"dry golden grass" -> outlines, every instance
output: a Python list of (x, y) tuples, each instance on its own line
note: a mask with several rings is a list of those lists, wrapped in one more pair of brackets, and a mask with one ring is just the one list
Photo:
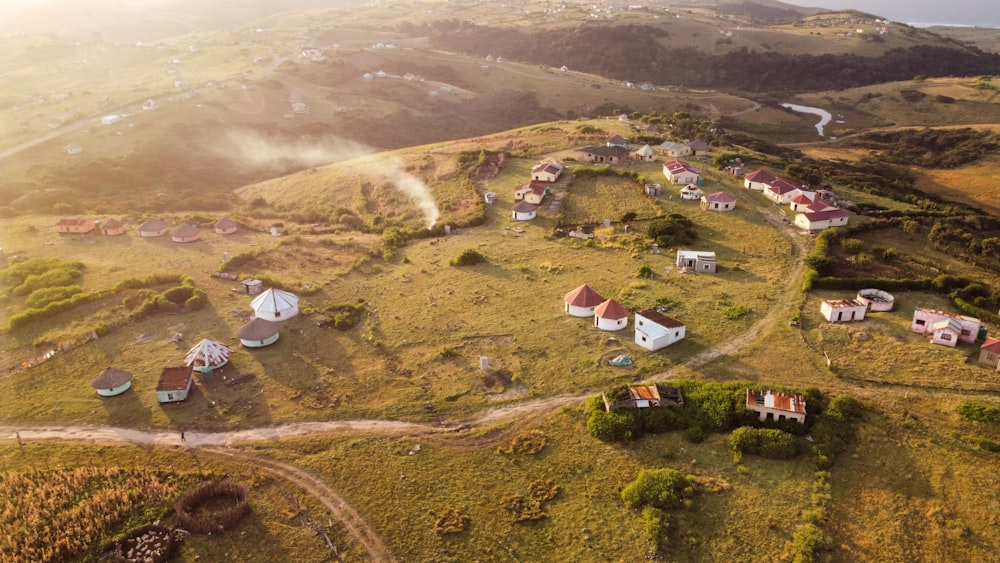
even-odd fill
[(921, 190), (949, 200), (972, 204), (994, 214), (1000, 214), (1000, 157), (995, 156), (955, 169), (920, 169), (916, 186)]

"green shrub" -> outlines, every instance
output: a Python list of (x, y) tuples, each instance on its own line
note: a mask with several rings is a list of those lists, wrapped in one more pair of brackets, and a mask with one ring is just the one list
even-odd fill
[(750, 308), (744, 305), (734, 305), (727, 308), (725, 312), (725, 317), (730, 320), (737, 320), (747, 315), (751, 312)]
[(811, 430), (814, 440), (812, 448), (814, 466), (821, 470), (831, 468), (837, 456), (845, 450), (854, 435), (852, 420), (859, 417), (862, 411), (862, 407), (858, 401), (849, 395), (837, 395), (830, 402), (817, 419)]
[(799, 526), (794, 533), (791, 541), (790, 554), (793, 563), (811, 563), (816, 561), (816, 552), (827, 547), (830, 541), (826, 534), (819, 527), (812, 523), (806, 523)]
[(162, 296), (169, 301), (177, 305), (181, 305), (182, 304), (194, 295), (194, 287), (183, 285), (170, 288), (163, 292)]
[(642, 513), (646, 533), (648, 538), (658, 549), (664, 547), (668, 536), (670, 524), (669, 513), (659, 508), (651, 506), (644, 507)]
[(669, 468), (641, 470), (637, 478), (626, 486), (621, 493), (621, 497), (628, 508), (639, 508), (649, 506), (662, 509), (675, 508), (681, 506), (684, 499), (692, 496), (697, 491), (696, 482), (679, 471)]
[(487, 258), (475, 249), (465, 249), (457, 256), (450, 261), (450, 265), (455, 266), (468, 266), (475, 265), (487, 262)]
[(31, 308), (41, 308), (53, 302), (68, 299), (75, 295), (83, 292), (83, 289), (78, 285), (70, 285), (72, 286), (53, 287), (49, 287), (37, 289), (31, 292), (25, 303)]
[(997, 407), (981, 403), (971, 401), (967, 401), (958, 407), (957, 411), (963, 420), (990, 423), (1000, 423), (1000, 407)]
[(208, 300), (207, 295), (205, 292), (199, 289), (194, 289), (191, 296), (184, 301), (184, 309), (191, 312), (201, 310), (206, 305)]
[(32, 274), (26, 277), (22, 283), (12, 289), (11, 293), (16, 296), (27, 295), (38, 289), (73, 285), (82, 275), (82, 269), (78, 269), (70, 267), (61, 267), (37, 274)]
[(16, 287), (22, 285), (30, 276), (43, 274), (49, 271), (56, 270), (77, 270), (82, 272), (84, 265), (78, 262), (69, 262), (56, 258), (34, 258), (25, 261), (12, 264), (0, 271), (0, 281), (10, 287)]
[(767, 428), (756, 428), (748, 426), (743, 426), (733, 431), (728, 440), (728, 445), (731, 451), (775, 459), (784, 459), (794, 457), (799, 454), (799, 444), (794, 436), (779, 429)]

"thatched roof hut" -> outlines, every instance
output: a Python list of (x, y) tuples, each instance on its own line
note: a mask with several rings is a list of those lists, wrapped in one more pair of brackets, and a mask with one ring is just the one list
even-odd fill
[(104, 370), (92, 382), (92, 387), (96, 388), (98, 396), (109, 397), (119, 395), (128, 390), (131, 386), (131, 381), (134, 375), (127, 371), (117, 368), (108, 367)]

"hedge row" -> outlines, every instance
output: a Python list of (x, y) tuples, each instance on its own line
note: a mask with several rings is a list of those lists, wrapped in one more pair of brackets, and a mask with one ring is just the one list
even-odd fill
[(813, 461), (816, 468), (822, 470), (832, 467), (837, 456), (845, 450), (854, 434), (853, 420), (859, 417), (862, 411), (861, 403), (849, 395), (837, 395), (829, 403), (826, 408), (817, 418), (812, 428), (812, 434), (814, 441), (812, 448)]
[[(247, 499), (249, 490), (246, 486), (230, 481), (221, 481), (213, 483), (207, 483), (183, 494), (176, 502), (176, 512), (182, 528), (194, 534), (220, 534), (234, 526), (250, 512), (250, 506)], [(192, 513), (195, 508), (214, 497), (229, 497), (235, 500), (234, 505), (213, 514), (201, 512), (196, 515)]]
[(799, 445), (795, 436), (779, 429), (771, 428), (757, 428), (749, 426), (744, 426), (736, 429), (731, 433), (728, 439), (728, 446), (731, 451), (775, 459), (785, 459), (795, 457), (799, 452)]

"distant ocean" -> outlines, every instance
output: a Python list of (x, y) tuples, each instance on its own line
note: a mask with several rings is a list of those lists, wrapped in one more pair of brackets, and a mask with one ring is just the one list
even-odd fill
[(833, 10), (853, 9), (883, 17), (916, 27), (928, 27), (938, 25), (947, 26), (1000, 28), (1000, 5), (994, 0), (950, 0), (946, 2), (940, 2), (929, 0), (782, 0), (787, 3), (802, 6), (822, 8)]

